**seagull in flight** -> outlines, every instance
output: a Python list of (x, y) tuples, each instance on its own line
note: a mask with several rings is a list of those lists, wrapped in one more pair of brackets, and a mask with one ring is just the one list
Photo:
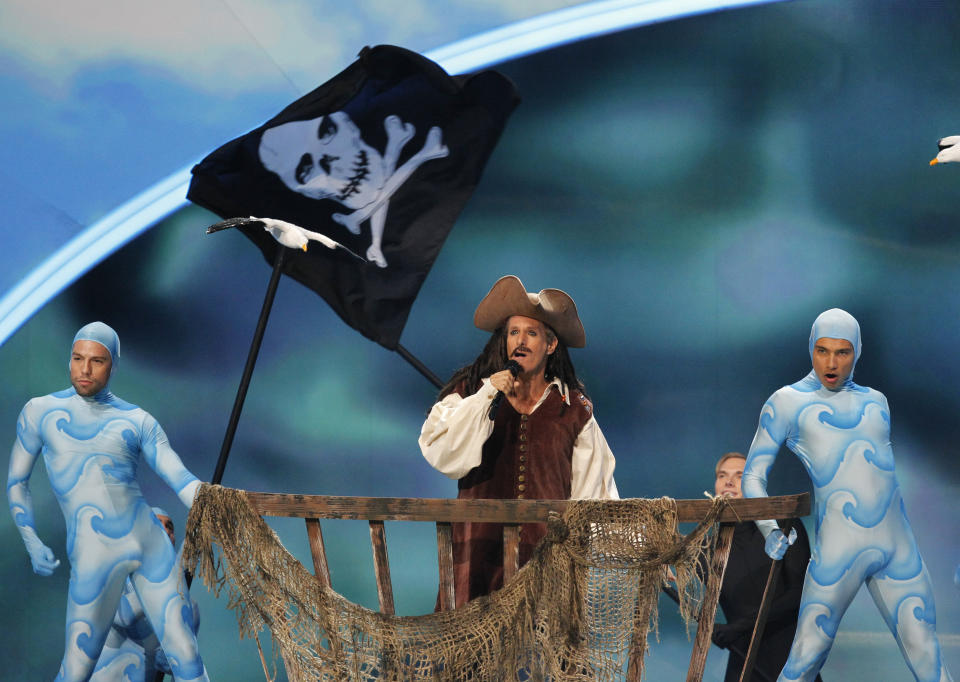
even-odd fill
[(366, 260), (345, 246), (318, 232), (308, 230), (295, 224), (272, 218), (258, 218), (253, 216), (246, 218), (233, 218), (222, 221), (208, 227), (205, 234), (211, 234), (222, 230), (240, 226), (261, 227), (271, 235), (280, 244), (289, 248), (307, 251), (309, 241), (316, 241), (331, 249), (341, 249), (362, 261), (366, 262)]
[(931, 166), (941, 163), (955, 162), (960, 161), (960, 135), (955, 135), (942, 138), (938, 141), (939, 152), (935, 158), (929, 162)]

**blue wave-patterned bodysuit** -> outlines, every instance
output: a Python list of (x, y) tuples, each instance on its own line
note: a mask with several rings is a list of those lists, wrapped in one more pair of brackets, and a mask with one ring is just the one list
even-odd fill
[(141, 408), (121, 400), (105, 389), (93, 397), (82, 397), (72, 388), (28, 401), (18, 418), (16, 439), (11, 454), (7, 489), (11, 512), (29, 550), (31, 542), (38, 542), (28, 481), (38, 456), (42, 453), (48, 476), (65, 518), (67, 550), (71, 568), (66, 615), (65, 650), (57, 680), (84, 681), (90, 677), (113, 621), (128, 576), (166, 655), (175, 680), (208, 680), (191, 626), (193, 618), (179, 561), (165, 530), (142, 495), (136, 476), (141, 455), (189, 509), (200, 481), (184, 467), (157, 421)]
[[(148, 621), (142, 605), (129, 579), (125, 583), (123, 595), (101, 654), (90, 682), (153, 682), (158, 668), (166, 673), (170, 670), (165, 664), (165, 658), (161, 657), (164, 663), (157, 667), (157, 654), (159, 650), (159, 642)], [(192, 611), (192, 631), (197, 634), (199, 627), (199, 610), (195, 600), (191, 599)]]
[[(935, 629), (935, 610), (932, 586), (904, 508), (890, 444), (890, 409), (883, 393), (855, 384), (850, 377), (839, 390), (828, 390), (813, 371), (802, 380), (777, 390), (763, 406), (759, 427), (749, 451), (742, 480), (744, 497), (767, 496), (765, 480), (783, 443), (801, 459), (814, 484), (816, 536), (803, 587), (798, 625), (792, 648), (779, 680), (813, 680), (827, 659), (843, 614), (864, 582), (917, 680), (925, 682), (942, 682), (952, 680), (943, 663)], [(810, 342), (826, 337), (850, 340), (859, 355), (859, 326), (854, 332), (817, 333), (816, 322)], [(765, 536), (775, 528), (774, 521), (757, 522)]]

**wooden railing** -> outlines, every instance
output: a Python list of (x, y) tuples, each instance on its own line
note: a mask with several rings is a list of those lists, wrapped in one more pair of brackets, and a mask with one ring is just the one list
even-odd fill
[[(367, 520), (369, 524), (379, 604), (381, 613), (393, 615), (395, 611), (384, 527), (384, 521), (414, 521), (435, 523), (437, 535), (440, 609), (447, 610), (454, 608), (452, 522), (487, 522), (504, 524), (504, 583), (518, 571), (520, 524), (546, 521), (550, 512), (562, 513), (570, 502), (563, 500), (477, 500), (353, 497), (280, 494), (247, 491), (247, 497), (262, 516), (305, 518), (315, 575), (325, 585), (332, 586), (319, 519)], [(727, 562), (735, 522), (765, 519), (780, 519), (806, 516), (810, 511), (809, 493), (797, 495), (731, 500), (720, 516), (706, 594), (718, 594)], [(706, 662), (717, 604), (716, 600), (707, 600), (701, 609), (687, 678), (688, 682), (701, 681)], [(709, 499), (677, 500), (678, 523), (696, 523), (705, 518), (712, 505)]]

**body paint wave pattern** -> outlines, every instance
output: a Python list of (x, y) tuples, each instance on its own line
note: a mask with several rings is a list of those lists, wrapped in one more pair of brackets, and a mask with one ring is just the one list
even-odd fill
[[(152, 682), (158, 669), (166, 673), (170, 672), (169, 663), (161, 653), (161, 659), (168, 665), (157, 665), (157, 655), (160, 650), (159, 641), (147, 617), (142, 604), (129, 579), (125, 582), (123, 594), (104, 647), (89, 682)], [(199, 611), (195, 601), (191, 599), (189, 606), (185, 605), (183, 619), (190, 624), (195, 635), (199, 629)]]
[(190, 621), (191, 607), (182, 596), (186, 593), (178, 556), (139, 488), (136, 476), (141, 456), (189, 507), (199, 482), (183, 465), (156, 421), (145, 411), (104, 391), (92, 398), (80, 397), (73, 388), (29, 401), (18, 418), (18, 435), (11, 454), (7, 491), (12, 514), (24, 538), (37, 535), (28, 481), (37, 459), (41, 454), (67, 528), (67, 555), (72, 566), (68, 593), (65, 652), (57, 680), (85, 680), (91, 674), (120, 603), (125, 584), (131, 584), (174, 670), (174, 680), (207, 680)]
[[(941, 682), (952, 680), (942, 661), (935, 630), (935, 609), (931, 583), (906, 513), (895, 471), (890, 435), (890, 414), (885, 395), (849, 380), (839, 391), (826, 390), (812, 371), (805, 379), (774, 392), (762, 409), (760, 424), (746, 461), (742, 482), (744, 497), (765, 497), (767, 476), (783, 443), (800, 458), (814, 485), (816, 535), (804, 585), (796, 637), (779, 681), (813, 680), (826, 660), (844, 614), (862, 584), (866, 586), (898, 644), (916, 681)], [(773, 520), (757, 523), (766, 535), (776, 526)]]

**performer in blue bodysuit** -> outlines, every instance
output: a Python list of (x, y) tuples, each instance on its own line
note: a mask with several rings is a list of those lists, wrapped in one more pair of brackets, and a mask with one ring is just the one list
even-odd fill
[[(159, 641), (148, 620), (129, 578), (125, 582), (123, 595), (90, 682), (153, 682), (157, 672), (170, 673), (169, 665), (159, 645)], [(169, 515), (160, 507), (153, 507), (154, 513), (164, 527), (172, 545), (176, 545), (173, 522)], [(199, 627), (199, 610), (195, 600), (191, 599), (192, 619), (192, 631), (197, 634)]]
[(175, 492), (188, 509), (201, 482), (185, 468), (156, 420), (143, 410), (114, 396), (106, 387), (119, 359), (119, 340), (113, 329), (97, 321), (81, 328), (74, 339), (69, 365), (72, 388), (30, 400), (19, 415), (16, 440), (11, 451), (7, 488), (10, 509), (37, 575), (51, 575), (60, 562), (37, 535), (29, 485), (32, 469), (41, 454), (66, 523), (67, 554), (71, 568), (66, 614), (65, 651), (56, 681), (88, 681), (94, 668), (129, 578), (170, 665), (175, 681), (209, 679), (199, 655), (181, 565), (164, 529), (145, 500), (136, 479), (140, 456)]
[[(766, 497), (766, 477), (783, 443), (801, 459), (814, 484), (816, 536), (803, 587), (798, 625), (790, 654), (778, 680), (813, 680), (825, 662), (845, 611), (864, 582), (897, 642), (909, 668), (919, 682), (942, 682), (952, 680), (943, 662), (935, 630), (935, 608), (931, 582), (905, 512), (889, 439), (891, 414), (884, 394), (853, 383), (853, 368), (861, 352), (860, 329), (856, 319), (841, 309), (831, 309), (819, 315), (812, 328), (809, 343), (813, 369), (804, 379), (776, 391), (763, 406), (759, 427), (751, 446), (742, 479), (744, 497)], [(772, 521), (758, 521), (770, 557), (780, 560), (790, 542)]]

